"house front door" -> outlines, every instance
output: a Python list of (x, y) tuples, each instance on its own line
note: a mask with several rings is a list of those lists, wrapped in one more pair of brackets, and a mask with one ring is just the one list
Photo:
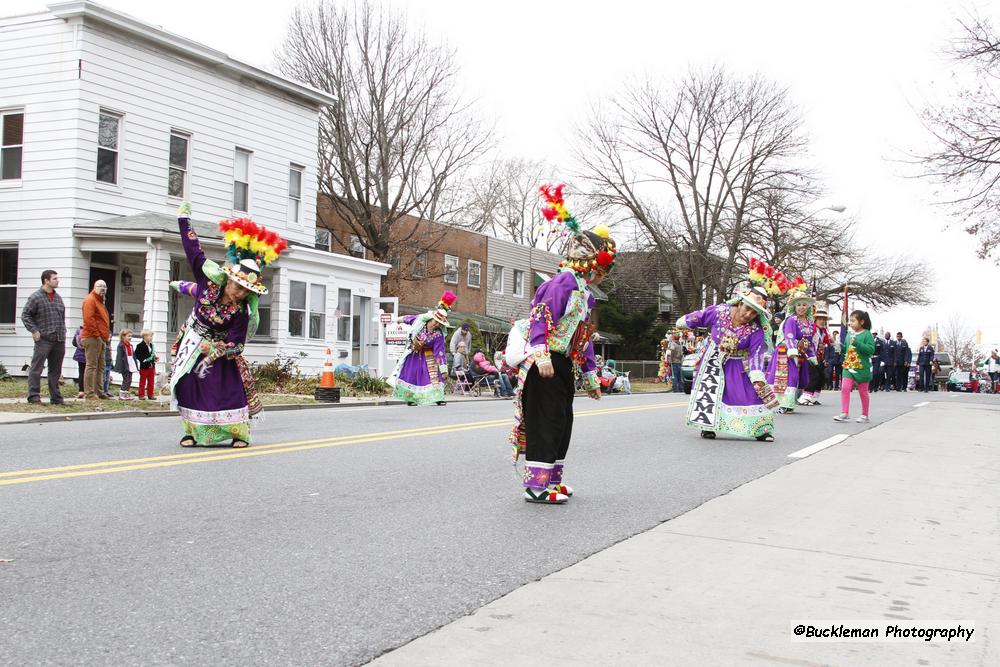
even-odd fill
[(107, 285), (107, 291), (104, 297), (104, 302), (109, 314), (112, 332), (116, 332), (116, 312), (115, 308), (117, 288), (117, 272), (112, 269), (91, 266), (88, 287), (88, 292), (92, 290), (93, 284), (98, 280), (104, 280)]

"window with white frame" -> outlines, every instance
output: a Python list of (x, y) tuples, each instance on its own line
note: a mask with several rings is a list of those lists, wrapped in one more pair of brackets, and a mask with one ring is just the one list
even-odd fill
[(467, 285), (470, 287), (479, 288), (481, 285), (481, 263), (474, 260), (468, 260), (468, 270)]
[(672, 311), (673, 299), (673, 285), (670, 283), (658, 283), (658, 310), (662, 313), (667, 313)]
[(305, 333), (305, 324), (307, 293), (307, 282), (290, 280), (289, 297), (289, 326), (288, 331), (290, 336), (299, 337), (304, 337)]
[(170, 132), (168, 179), (168, 196), (183, 199), (188, 197), (188, 156), (190, 140), (190, 135), (175, 130)]
[(274, 335), (272, 327), (272, 305), (273, 283), (274, 273), (262, 278), (262, 282), (267, 289), (267, 293), (259, 295), (258, 300), (258, 309), (259, 321), (257, 330), (254, 336), (257, 339), (272, 339)]
[(525, 271), (515, 269), (513, 272), (513, 293), (515, 296), (522, 297), (524, 296), (524, 279)]
[(504, 270), (501, 265), (491, 264), (490, 267), (490, 291), (497, 294), (503, 294), (504, 290), (504, 283), (503, 276)]
[(351, 338), (351, 333), (352, 319), (351, 315), (352, 299), (351, 291), (348, 289), (338, 289), (337, 326), (337, 341), (349, 342)]
[(307, 337), (316, 340), (325, 340), (326, 312), (326, 286), (322, 284), (315, 284), (291, 280), (289, 294), (289, 335), (296, 337)]
[(235, 148), (234, 167), (233, 208), (236, 211), (245, 212), (249, 211), (252, 152), (245, 149)]
[(413, 269), (412, 274), (414, 278), (422, 278), (426, 276), (427, 272), (427, 268), (428, 256), (427, 251), (420, 251), (415, 257), (413, 264)]
[(23, 110), (8, 110), (0, 112), (0, 135), (2, 146), (0, 146), (0, 180), (21, 180), (23, 152), (23, 129), (24, 115)]
[(359, 258), (365, 258), (365, 248), (361, 241), (360, 236), (352, 234), (350, 236), (350, 240), (349, 255)]
[(120, 147), (122, 123), (122, 116), (102, 109), (99, 113), (96, 177), (97, 181), (110, 184), (117, 184), (119, 175)]
[(455, 284), (458, 284), (459, 268), (459, 260), (458, 256), (444, 255), (444, 283)]
[(317, 227), (315, 231), (315, 241), (314, 248), (322, 250), (329, 251), (331, 244), (331, 233), (329, 229)]
[(325, 340), (326, 320), (326, 286), (321, 284), (310, 284), (309, 315), (309, 338), (319, 340)]
[(13, 325), (16, 320), (16, 303), (18, 256), (18, 247), (0, 247), (0, 325)]
[(292, 164), (289, 170), (288, 203), (287, 212), (288, 222), (299, 223), (301, 219), (302, 201), (302, 184), (304, 167)]

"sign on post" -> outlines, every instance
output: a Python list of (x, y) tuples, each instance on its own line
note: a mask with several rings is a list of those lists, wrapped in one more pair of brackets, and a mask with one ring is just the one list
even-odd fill
[(385, 341), (387, 352), (387, 357), (393, 360), (397, 360), (406, 356), (407, 352), (407, 338), (409, 327), (403, 323), (393, 322), (386, 325), (385, 330)]

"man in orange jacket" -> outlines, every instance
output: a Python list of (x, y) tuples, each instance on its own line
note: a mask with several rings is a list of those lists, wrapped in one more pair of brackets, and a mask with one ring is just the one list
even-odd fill
[(103, 373), (105, 358), (105, 346), (110, 344), (110, 317), (104, 302), (104, 296), (107, 290), (105, 281), (99, 280), (94, 283), (93, 289), (83, 301), (83, 327), (80, 337), (86, 359), (84, 378), (84, 389), (85, 399), (107, 399), (111, 397), (103, 391)]

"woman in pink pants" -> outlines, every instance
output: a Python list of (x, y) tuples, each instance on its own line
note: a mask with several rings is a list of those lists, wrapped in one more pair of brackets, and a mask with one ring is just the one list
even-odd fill
[(842, 342), (843, 362), (843, 372), (841, 394), (842, 414), (833, 418), (836, 422), (844, 422), (849, 420), (851, 390), (856, 386), (861, 400), (862, 415), (855, 421), (862, 423), (869, 423), (869, 395), (868, 386), (872, 378), (871, 357), (875, 350), (875, 343), (871, 330), (871, 319), (866, 311), (855, 310), (850, 314), (849, 331)]

